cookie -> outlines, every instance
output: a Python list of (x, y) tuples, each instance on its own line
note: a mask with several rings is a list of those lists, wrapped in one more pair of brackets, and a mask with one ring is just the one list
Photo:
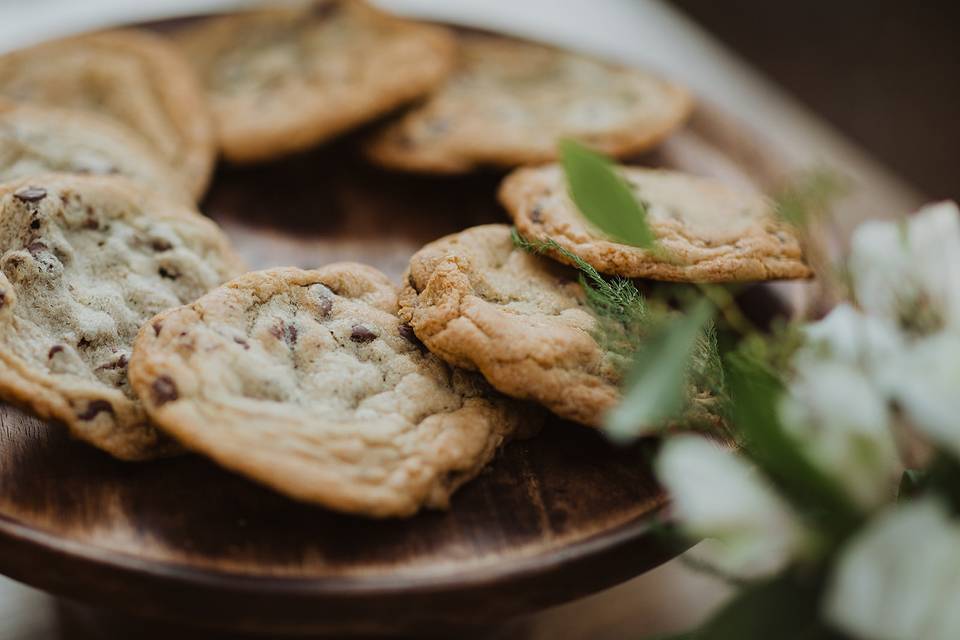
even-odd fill
[(603, 415), (619, 401), (623, 359), (603, 349), (595, 337), (598, 322), (588, 308), (575, 271), (514, 247), (509, 226), (487, 225), (472, 228), (428, 244), (411, 259), (407, 282), (400, 295), (401, 317), (431, 351), (455, 366), (478, 371), (498, 390), (513, 397), (536, 401), (562, 417), (595, 427), (602, 425)]
[(82, 36), (52, 42), (0, 56), (0, 95), (15, 101), (96, 112), (112, 118), (137, 134), (153, 149), (157, 157), (176, 171), (195, 198), (199, 199), (207, 187), (214, 164), (216, 150), (213, 123), (201, 88), (189, 64), (177, 50), (161, 37), (137, 30), (122, 30)]
[(462, 37), (459, 64), (448, 82), (423, 105), (417, 107), (375, 136), (368, 148), (370, 158), (386, 167), (417, 172), (451, 174), (467, 172), (480, 166), (508, 167), (556, 160), (558, 140), (571, 137), (611, 156), (626, 157), (656, 145), (687, 118), (693, 104), (686, 90), (638, 69), (631, 69), (548, 47), (485, 35), (466, 35)]
[(360, 0), (319, 0), (301, 8), (279, 8), (247, 12), (209, 19), (174, 36), (199, 72), (213, 106), (221, 149), (228, 160), (238, 163), (262, 161), (303, 150), (386, 113), (429, 92), (445, 79), (453, 62), (455, 41), (446, 29), (402, 20), (379, 12)]
[(385, 276), (371, 267), (346, 263), (311, 271), (284, 268), (246, 274), (189, 305), (162, 313), (140, 331), (130, 366), (130, 379), (156, 424), (191, 449), (291, 497), (345, 512), (375, 517), (410, 516), (422, 507), (445, 508), (453, 491), (480, 472), (501, 445), (513, 435), (536, 427), (536, 417), (528, 408), (494, 394), (477, 375), (453, 369), (423, 349), (411, 330), (397, 319), (396, 290)]
[(51, 108), (0, 101), (0, 182), (53, 172), (100, 175), (124, 175), (159, 192), (173, 195), (182, 190), (184, 202), (192, 198), (182, 181), (182, 177), (157, 157), (156, 153), (137, 135), (110, 119), (88, 112)]
[[(653, 252), (608, 239), (581, 215), (569, 196), (563, 171), (558, 165), (521, 169), (506, 178), (500, 189), (500, 198), (522, 235), (530, 240), (552, 239), (565, 249), (581, 258), (602, 273), (626, 277), (685, 282), (730, 282), (804, 278), (811, 277), (811, 271), (805, 262), (801, 245), (791, 227), (778, 219), (770, 202), (759, 195), (732, 190), (719, 181), (676, 172), (623, 167), (621, 172), (639, 200), (646, 205), (649, 224), (663, 251)], [(567, 257), (555, 252), (550, 255), (561, 262), (570, 262)]]
[(0, 185), (0, 398), (28, 406), (40, 416), (64, 421), (74, 435), (122, 459), (133, 460), (163, 455), (172, 449), (171, 442), (149, 425), (144, 411), (128, 383), (127, 368), (135, 336), (144, 322), (162, 310), (191, 301), (243, 270), (226, 240), (213, 223), (177, 201), (168, 201), (125, 178), (47, 174)]

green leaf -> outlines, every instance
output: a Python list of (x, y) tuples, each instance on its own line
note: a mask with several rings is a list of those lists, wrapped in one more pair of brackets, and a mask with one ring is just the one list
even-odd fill
[(914, 497), (922, 492), (927, 478), (926, 472), (922, 470), (912, 469), (906, 469), (902, 474), (898, 489), (898, 500), (905, 500)]
[(816, 526), (828, 536), (829, 543), (837, 545), (860, 526), (861, 514), (842, 489), (806, 457), (800, 445), (784, 429), (780, 422), (777, 408), (784, 391), (783, 383), (777, 375), (761, 364), (752, 361), (739, 352), (727, 354), (727, 377), (732, 403), (731, 420), (741, 439), (742, 450), (778, 488), (798, 510), (816, 521)]
[(923, 474), (919, 490), (924, 493), (935, 494), (950, 504), (955, 514), (960, 512), (960, 460), (950, 453), (942, 450), (938, 450)]
[(801, 228), (806, 227), (827, 214), (834, 201), (847, 193), (849, 189), (846, 181), (827, 168), (819, 168), (800, 175), (778, 193), (774, 199), (774, 210), (787, 222)]
[(742, 591), (701, 628), (688, 636), (692, 640), (766, 640), (775, 638), (779, 640), (841, 640), (844, 636), (830, 629), (820, 620), (819, 601), (822, 588), (822, 579), (803, 581), (788, 573), (770, 580), (752, 585)]
[(648, 224), (646, 208), (638, 201), (629, 185), (618, 172), (610, 160), (571, 140), (565, 140), (560, 143), (560, 152), (571, 198), (585, 218), (604, 233), (620, 242), (651, 250), (655, 246), (656, 238)]
[(682, 413), (688, 401), (688, 375), (705, 325), (712, 317), (714, 310), (709, 301), (701, 300), (689, 313), (669, 323), (651, 336), (638, 353), (632, 370), (628, 378), (627, 390), (622, 403), (611, 411), (606, 422), (605, 429), (609, 436), (616, 441), (627, 441), (649, 433)]

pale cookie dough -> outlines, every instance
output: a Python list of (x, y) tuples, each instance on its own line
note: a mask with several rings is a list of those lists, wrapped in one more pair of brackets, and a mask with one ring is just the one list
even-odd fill
[(250, 273), (219, 288), (194, 303), (162, 313), (145, 326), (138, 337), (130, 367), (131, 380), (156, 424), (189, 448), (289, 496), (340, 511), (375, 517), (410, 516), (423, 507), (445, 508), (455, 489), (478, 474), (507, 439), (538, 427), (538, 414), (522, 404), (498, 396), (477, 375), (451, 368), (425, 350), (408, 327), (397, 318), (396, 290), (385, 276), (368, 266), (346, 263), (311, 271), (289, 268)]
[(401, 317), (432, 352), (454, 365), (481, 372), (494, 387), (510, 396), (536, 401), (562, 417), (595, 427), (601, 426), (604, 414), (621, 399), (619, 387), (624, 363), (621, 357), (604, 350), (594, 337), (598, 322), (589, 310), (575, 271), (515, 247), (507, 225), (486, 225), (465, 230), (427, 245), (411, 259), (407, 282), (400, 295)]
[(133, 460), (165, 455), (175, 447), (148, 423), (147, 416), (128, 383), (127, 366), (136, 334), (144, 322), (162, 310), (189, 302), (243, 270), (218, 227), (178, 201), (168, 201), (122, 177), (86, 177), (51, 174), (0, 185), (0, 398), (30, 407), (41, 417), (62, 420), (76, 436), (122, 459)]
[(206, 20), (174, 36), (198, 70), (213, 105), (221, 147), (227, 159), (239, 163), (262, 161), (305, 149), (362, 124), (426, 94), (444, 80), (453, 63), (455, 43), (451, 33), (440, 27), (415, 23), (389, 16), (358, 0), (318, 0), (301, 9), (276, 8), (235, 14)]
[(202, 89), (187, 61), (169, 42), (157, 35), (137, 30), (121, 30), (82, 36), (52, 42), (0, 56), (0, 96), (16, 101), (95, 112), (112, 118), (142, 137), (158, 157), (181, 176), (180, 181), (197, 200), (204, 193), (212, 173), (216, 152), (213, 124)]
[(193, 198), (179, 174), (159, 158), (154, 150), (138, 136), (109, 118), (87, 112), (18, 104), (0, 100), (0, 183), (40, 174), (55, 172), (91, 175), (124, 175), (158, 192), (176, 197), (180, 191), (185, 202)]
[(693, 104), (687, 91), (641, 70), (627, 68), (548, 47), (491, 36), (471, 34), (462, 36), (459, 65), (450, 80), (427, 101), (385, 128), (368, 146), (369, 157), (386, 167), (426, 173), (464, 173), (481, 166), (506, 167), (556, 160), (558, 140), (572, 137), (610, 156), (623, 157), (643, 151), (657, 144), (687, 119)]
[[(558, 165), (520, 169), (506, 178), (500, 190), (500, 198), (522, 235), (529, 240), (540, 241), (551, 239), (602, 273), (626, 277), (685, 282), (732, 282), (806, 278), (813, 275), (804, 260), (800, 242), (791, 227), (777, 219), (770, 202), (759, 195), (736, 191), (715, 180), (664, 170), (621, 168), (622, 174), (640, 201), (646, 205), (649, 223), (662, 250), (653, 252), (607, 239), (582, 216), (569, 196), (563, 171)], [(567, 264), (571, 260), (556, 252), (550, 252), (551, 257)]]

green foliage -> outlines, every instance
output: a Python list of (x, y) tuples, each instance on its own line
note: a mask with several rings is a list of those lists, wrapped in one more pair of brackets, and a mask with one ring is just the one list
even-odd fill
[(954, 511), (960, 513), (960, 461), (950, 453), (939, 449), (932, 460), (923, 473), (908, 470), (901, 479), (901, 495), (913, 496), (930, 493), (935, 494), (941, 499), (950, 504)]
[(774, 320), (767, 334), (755, 332), (743, 336), (736, 348), (739, 355), (756, 365), (763, 368), (770, 374), (777, 376), (791, 369), (791, 363), (793, 356), (804, 342), (805, 336), (801, 327), (797, 323), (778, 318)]
[(774, 199), (774, 209), (784, 220), (801, 229), (807, 227), (825, 215), (834, 201), (848, 192), (848, 184), (833, 171), (823, 168), (818, 168), (801, 175), (778, 193)]
[(556, 253), (573, 263), (580, 272), (580, 283), (585, 293), (588, 306), (598, 320), (598, 329), (594, 337), (605, 348), (621, 356), (630, 357), (637, 351), (653, 323), (652, 314), (645, 298), (631, 280), (623, 278), (606, 279), (589, 264), (551, 239), (540, 242), (534, 242), (526, 239), (514, 228), (511, 233), (514, 245), (526, 251), (537, 254)]
[(647, 249), (654, 248), (656, 239), (648, 224), (646, 207), (636, 199), (630, 186), (619, 174), (610, 160), (571, 140), (560, 142), (560, 153), (569, 188), (571, 198), (585, 218), (604, 233), (620, 242)]
[[(527, 240), (515, 228), (511, 233), (515, 246), (529, 252), (539, 254), (551, 252), (561, 255), (580, 270), (580, 283), (584, 290), (588, 306), (599, 322), (595, 337), (600, 345), (620, 357), (632, 371), (627, 371), (626, 396), (622, 408), (633, 411), (632, 416), (623, 415), (622, 420), (636, 420), (629, 428), (621, 425), (611, 432), (614, 437), (636, 437), (642, 430), (663, 426), (665, 421), (676, 417), (692, 407), (682, 418), (688, 423), (695, 423), (701, 418), (710, 419), (721, 412), (724, 382), (723, 364), (719, 353), (711, 306), (701, 299), (695, 310), (698, 319), (691, 327), (683, 323), (689, 319), (669, 310), (667, 302), (652, 304), (629, 279), (619, 278), (606, 279), (587, 263), (551, 239), (538, 242)], [(689, 335), (681, 345), (678, 336), (665, 340), (672, 331), (686, 325)], [(656, 380), (660, 391), (653, 391), (648, 376)], [(664, 298), (669, 298), (669, 292), (662, 288), (657, 291)], [(651, 401), (656, 405), (634, 405)], [(641, 372), (643, 367), (650, 367), (649, 371)]]
[(736, 640), (759, 639), (796, 640), (843, 640), (844, 636), (826, 626), (821, 620), (819, 597), (823, 587), (823, 579), (816, 575), (807, 576), (788, 573), (772, 579), (754, 584), (740, 591), (734, 599), (725, 606), (698, 630), (683, 637), (693, 640)]
[(898, 500), (902, 501), (919, 495), (923, 490), (927, 480), (927, 476), (922, 470), (912, 469), (907, 469), (903, 472), (898, 488)]
[(861, 523), (861, 513), (840, 488), (802, 453), (802, 449), (791, 435), (785, 431), (780, 421), (777, 408), (784, 391), (783, 383), (776, 373), (738, 352), (732, 352), (726, 358), (728, 387), (731, 395), (731, 419), (741, 440), (742, 453), (750, 459), (805, 518), (809, 520), (813, 529), (823, 533), (827, 546), (832, 547), (848, 537)]
[(690, 371), (700, 368), (710, 368), (719, 363), (719, 358), (714, 358), (716, 346), (715, 334), (703, 330), (712, 317), (714, 309), (705, 299), (688, 313), (667, 323), (650, 337), (637, 353), (627, 383), (627, 390), (622, 402), (610, 412), (605, 427), (608, 434), (617, 441), (627, 441), (650, 433), (651, 429), (658, 428), (681, 416), (689, 404)]

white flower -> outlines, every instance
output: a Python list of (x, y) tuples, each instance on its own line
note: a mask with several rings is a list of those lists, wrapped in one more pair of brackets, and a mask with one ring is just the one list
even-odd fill
[(854, 501), (866, 508), (876, 507), (894, 497), (897, 476), (901, 468), (896, 443), (890, 427), (891, 417), (886, 399), (862, 371), (839, 361), (808, 361), (799, 370), (780, 406), (780, 414), (784, 427), (797, 441), (814, 464), (840, 484)]
[(847, 303), (840, 303), (821, 321), (807, 325), (804, 329), (806, 342), (795, 357), (798, 367), (815, 360), (831, 360), (861, 368), (864, 372), (872, 374), (882, 369), (890, 359), (897, 356), (902, 349), (903, 341), (895, 326), (884, 319), (865, 315)]
[(916, 429), (941, 446), (960, 456), (960, 336), (949, 333), (942, 333), (916, 341), (898, 358), (889, 363), (887, 372), (883, 379), (886, 390), (898, 403)]
[(775, 573), (787, 565), (804, 540), (804, 531), (788, 507), (744, 459), (699, 436), (680, 436), (666, 442), (656, 464), (657, 475), (672, 495), (674, 510), (679, 523), (691, 535), (715, 538), (714, 544), (709, 546), (710, 557), (703, 559), (725, 573), (742, 577), (758, 577)]
[(942, 203), (924, 208), (913, 217), (896, 223), (875, 221), (862, 224), (854, 233), (849, 266), (857, 301), (862, 309), (869, 314), (889, 319), (901, 327), (917, 333), (930, 333), (943, 327), (960, 328), (960, 211), (954, 203)]
[(825, 616), (834, 625), (852, 636), (866, 640), (955, 640), (960, 634), (960, 524), (950, 520), (946, 509), (938, 502), (927, 500), (906, 504), (879, 516), (844, 549), (836, 568), (824, 602)]

